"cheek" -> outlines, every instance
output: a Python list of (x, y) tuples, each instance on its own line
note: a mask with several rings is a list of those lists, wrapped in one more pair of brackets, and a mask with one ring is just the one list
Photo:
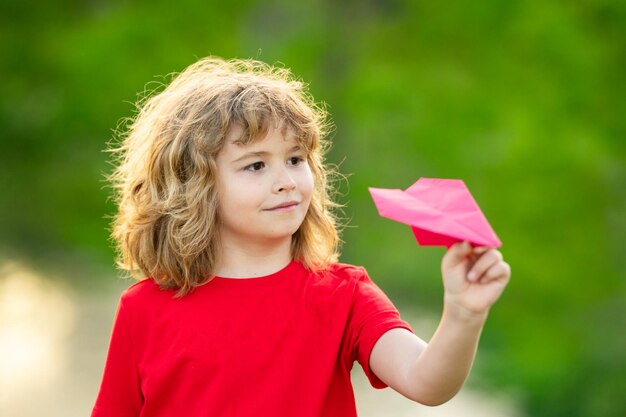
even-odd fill
[(226, 213), (239, 210), (250, 205), (250, 199), (245, 197), (247, 196), (243, 191), (242, 193), (240, 188), (229, 190), (225, 190), (221, 195), (220, 203), (220, 207), (221, 211)]
[(313, 172), (308, 164), (304, 166), (298, 172), (298, 185), (301, 190), (312, 190), (314, 186), (314, 179)]
[(313, 192), (314, 186), (314, 179), (313, 174), (310, 169), (307, 169), (303, 176), (302, 180), (301, 181), (301, 189), (303, 193), (304, 194), (305, 194), (310, 198)]
[(232, 212), (233, 208), (237, 207), (239, 203), (239, 198), (237, 191), (238, 187), (230, 181), (228, 177), (222, 177), (218, 182), (216, 187), (217, 191), (217, 198), (219, 210), (221, 215), (225, 218), (229, 217), (228, 215)]
[(218, 199), (220, 211), (222, 215), (230, 217), (238, 216), (242, 216), (249, 211), (258, 209), (263, 204), (263, 197), (262, 190), (264, 190), (263, 186), (258, 181), (250, 180), (245, 181), (240, 179), (239, 180), (225, 181), (219, 184), (218, 193)]

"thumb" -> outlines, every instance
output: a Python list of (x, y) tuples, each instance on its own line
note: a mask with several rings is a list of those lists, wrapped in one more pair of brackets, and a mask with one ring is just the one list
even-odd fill
[(467, 261), (467, 257), (472, 253), (472, 246), (467, 240), (462, 242), (458, 242), (451, 246), (446, 253), (443, 258), (442, 263), (442, 267), (444, 270), (447, 269), (452, 268), (463, 262)]

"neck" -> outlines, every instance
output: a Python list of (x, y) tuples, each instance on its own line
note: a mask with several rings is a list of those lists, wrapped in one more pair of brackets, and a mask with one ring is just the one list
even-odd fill
[(260, 243), (251, 241), (241, 242), (233, 242), (226, 239), (222, 239), (219, 260), (215, 271), (215, 275), (223, 277), (236, 278), (249, 278), (269, 275), (278, 271), (286, 266), (292, 260), (291, 251), (291, 237), (288, 239), (282, 239), (278, 241), (270, 243), (266, 242)]

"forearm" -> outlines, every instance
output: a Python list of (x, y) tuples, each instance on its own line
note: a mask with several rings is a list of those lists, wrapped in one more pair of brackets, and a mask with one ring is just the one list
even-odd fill
[(481, 332), (491, 307), (500, 296), (510, 277), (510, 267), (502, 260), (502, 256), (497, 250), (484, 247), (473, 248), (468, 242), (453, 244), (442, 259), (442, 273), (444, 284), (444, 311), (439, 326), (428, 344), (413, 334), (403, 329), (393, 329), (382, 335), (374, 347), (370, 359), (370, 366), (375, 373), (392, 388), (409, 398), (426, 405), (439, 405), (451, 399), (460, 389), (468, 376), (474, 360)]
[(479, 314), (466, 311), (453, 305), (446, 305), (438, 328), (425, 349), (417, 358), (410, 367), (408, 371), (408, 379), (415, 388), (414, 399), (426, 405), (439, 405), (449, 400), (460, 390), (470, 371), (476, 352), (481, 331), (488, 313)]

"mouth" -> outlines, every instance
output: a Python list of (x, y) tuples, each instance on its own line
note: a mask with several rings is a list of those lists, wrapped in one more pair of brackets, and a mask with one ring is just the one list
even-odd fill
[(289, 201), (280, 204), (276, 206), (266, 209), (267, 211), (280, 210), (288, 210), (292, 208), (295, 208), (300, 203), (297, 201)]

